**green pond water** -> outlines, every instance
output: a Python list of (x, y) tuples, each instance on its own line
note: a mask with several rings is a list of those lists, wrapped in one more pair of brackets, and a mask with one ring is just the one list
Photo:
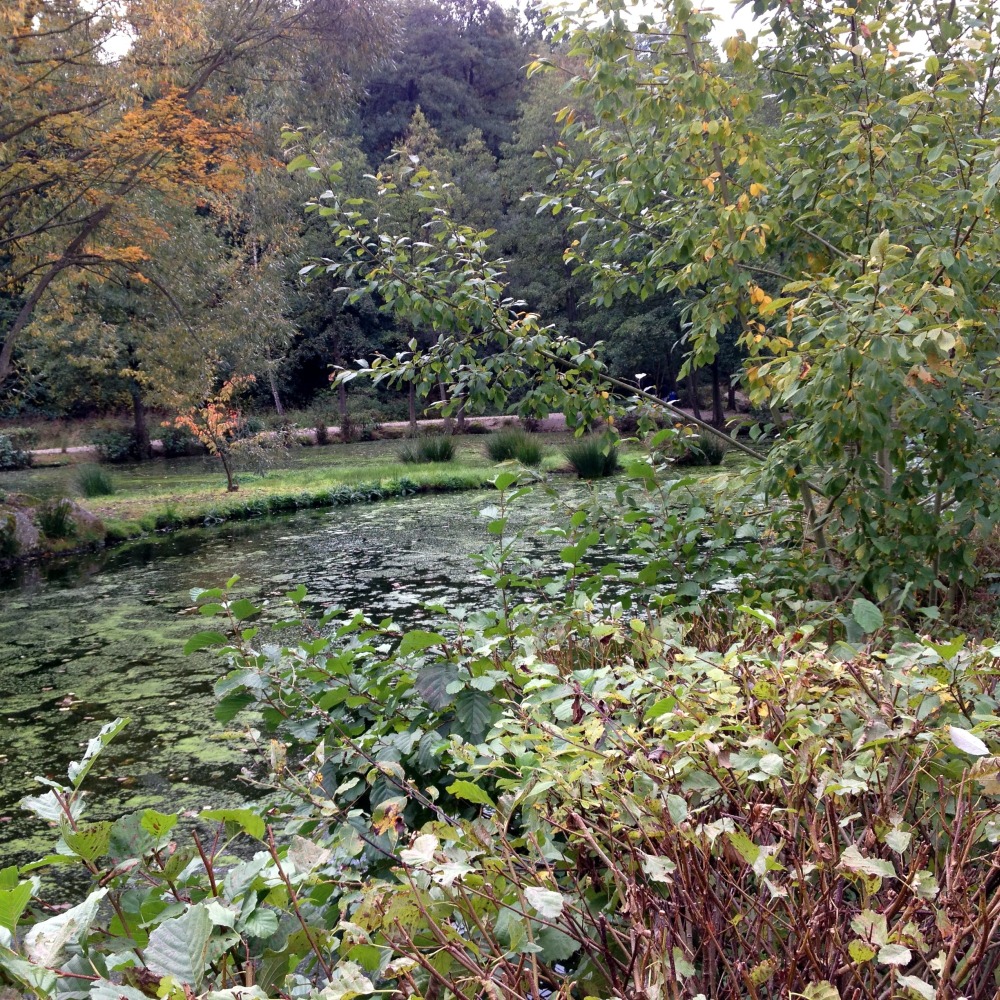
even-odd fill
[[(21, 861), (51, 848), (51, 835), (17, 805), (22, 796), (42, 790), (34, 781), (36, 774), (64, 780), (66, 767), (103, 722), (120, 715), (133, 720), (89, 778), (92, 819), (150, 806), (196, 809), (224, 806), (253, 794), (237, 778), (247, 760), (238, 740), (224, 737), (213, 716), (212, 684), (223, 667), (209, 652), (184, 657), (181, 645), (205, 623), (190, 614), (190, 588), (215, 586), (238, 573), (241, 594), (255, 599), (280, 597), (293, 585), (303, 581), (317, 602), (389, 616), (411, 627), (432, 618), (422, 604), (483, 605), (493, 597), (469, 558), (488, 538), (478, 510), (494, 500), (488, 493), (458, 493), (307, 512), (271, 519), (174, 533), (145, 543), (46, 566), (30, 566), (0, 593), (0, 864)], [(539, 499), (520, 516), (529, 524), (545, 520), (547, 505)]]

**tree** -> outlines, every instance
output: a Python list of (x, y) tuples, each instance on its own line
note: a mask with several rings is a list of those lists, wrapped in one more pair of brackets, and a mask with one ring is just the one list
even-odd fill
[[(210, 87), (242, 64), (299, 66), (301, 53), (323, 48), (329, 81), (345, 92), (347, 72), (377, 55), (388, 39), (378, 0), (347, 6), (327, 0), (251, 0), (167, 3), (156, 0), (90, 4), (67, 0), (16, 0), (0, 9), (0, 35), (8, 40), (0, 50), (0, 92), (6, 96), (0, 117), (0, 252), (5, 263), (1, 293), (15, 305), (13, 320), (5, 324), (0, 359), (0, 383), (8, 376), (15, 347), (54, 280), (66, 272), (140, 274), (150, 239), (156, 239), (155, 222), (134, 212), (137, 192), (154, 193), (193, 204), (232, 192), (240, 184), (250, 132), (229, 86)], [(331, 60), (333, 50), (346, 53), (338, 68)], [(120, 53), (122, 39), (130, 40), (126, 53)]]
[[(567, 15), (559, 27), (570, 57), (583, 63), (573, 84), (593, 109), (593, 118), (568, 122), (567, 135), (585, 146), (578, 159), (566, 143), (551, 154), (561, 190), (542, 203), (571, 217), (579, 234), (566, 256), (592, 278), (599, 302), (670, 291), (681, 297), (695, 361), (711, 364), (728, 329), (738, 325), (752, 400), (782, 417), (781, 439), (764, 464), (763, 483), (772, 493), (781, 489), (805, 518), (805, 543), (823, 553), (829, 584), (907, 603), (939, 603), (977, 580), (976, 550), (1000, 517), (1000, 428), (996, 409), (1000, 254), (995, 212), (1000, 178), (996, 15), (989, 3), (806, 10), (761, 0), (757, 12), (770, 16), (775, 43), (759, 48), (739, 36), (726, 43), (724, 66), (707, 43), (712, 20), (682, 1), (630, 24), (610, 0)], [(559, 344), (504, 298), (501, 266), (483, 245), (487, 234), (466, 232), (439, 216), (436, 245), (421, 253), (390, 240), (374, 243), (358, 215), (339, 213), (340, 238), (355, 246), (370, 284), (401, 310), (435, 324), (474, 381), (476, 329), (492, 329), (495, 343), (548, 378), (577, 379), (593, 366), (585, 353), (558, 355)], [(780, 125), (761, 106), (779, 93)], [(928, 38), (931, 55), (914, 52)]]
[(191, 407), (177, 415), (172, 422), (167, 422), (163, 425), (189, 431), (208, 449), (209, 453), (218, 456), (226, 473), (228, 493), (238, 491), (230, 447), (232, 441), (238, 432), (242, 423), (240, 411), (233, 405), (233, 398), (254, 381), (253, 376), (243, 376), (226, 381), (217, 392), (205, 398), (199, 405)]
[(449, 149), (461, 147), (473, 129), (478, 128), (488, 149), (497, 156), (502, 142), (509, 140), (524, 82), (523, 68), (530, 56), (519, 20), (490, 0), (455, 0), (451, 2), (416, 2), (402, 8), (400, 49), (392, 65), (373, 75), (368, 85), (368, 96), (360, 108), (358, 127), (364, 149), (373, 163), (383, 161), (400, 143), (418, 106)]
[[(746, 375), (753, 400), (788, 414), (781, 442), (768, 464), (769, 482), (805, 503), (814, 542), (874, 596), (938, 601), (939, 590), (975, 580), (974, 551), (999, 515), (995, 384), (998, 239), (995, 212), (1000, 167), (995, 155), (998, 134), (996, 13), (988, 3), (817, 9), (760, 2), (754, 9), (769, 20), (775, 44), (758, 47), (738, 36), (726, 42), (723, 66), (706, 42), (711, 20), (683, 2), (643, 19), (634, 33), (609, 5), (597, 5), (604, 24), (573, 14), (560, 23), (565, 45), (587, 63), (575, 86), (592, 101), (598, 121), (570, 124), (569, 133), (589, 141), (593, 155), (558, 167), (563, 193), (552, 200), (593, 239), (586, 249), (570, 248), (569, 257), (592, 276), (603, 301), (667, 289), (682, 293), (696, 358), (711, 363), (725, 329), (736, 322), (750, 360)], [(780, 125), (765, 103), (778, 93)]]

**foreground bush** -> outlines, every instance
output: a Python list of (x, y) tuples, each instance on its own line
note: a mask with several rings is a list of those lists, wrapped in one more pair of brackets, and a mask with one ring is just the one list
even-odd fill
[(455, 444), (452, 438), (448, 436), (425, 436), (407, 444), (399, 451), (399, 458), (403, 463), (412, 464), (420, 464), (449, 462), (453, 460), (455, 453)]
[[(312, 634), (306, 645), (280, 650), (249, 624), (263, 609), (220, 589), (200, 594), (202, 610), (222, 627), (191, 638), (188, 650), (219, 646), (232, 671), (218, 683), (220, 720), (250, 707), (283, 797), (265, 809), (205, 810), (193, 841), (180, 832), (177, 817), (148, 810), (114, 822), (85, 823), (80, 788), (94, 759), (122, 723), (111, 724), (70, 770), (70, 781), (28, 801), (28, 808), (60, 827), (61, 851), (42, 864), (79, 862), (94, 873), (95, 890), (81, 906), (31, 925), (32, 873), (7, 870), (1, 897), (14, 934), (0, 961), (8, 981), (48, 997), (70, 982), (78, 995), (135, 1000), (150, 992), (172, 997), (253, 986), (255, 995), (347, 997), (382, 991), (461, 998), (544, 996), (697, 999), (991, 996), (1000, 962), (995, 893), (1000, 822), (1000, 762), (986, 744), (998, 737), (996, 649), (904, 642), (824, 648), (836, 617), (779, 631), (765, 612), (746, 611), (739, 632), (718, 645), (707, 625), (580, 615), (518, 624), (506, 615), (405, 633), (359, 616), (288, 622)], [(882, 628), (877, 608), (858, 600), (849, 622), (855, 635)], [(304, 587), (289, 595), (298, 608), (307, 607)]]
[(536, 438), (521, 428), (509, 428), (500, 431), (490, 437), (486, 444), (487, 456), (494, 462), (515, 460), (526, 466), (533, 467), (540, 465), (543, 456), (542, 449)]

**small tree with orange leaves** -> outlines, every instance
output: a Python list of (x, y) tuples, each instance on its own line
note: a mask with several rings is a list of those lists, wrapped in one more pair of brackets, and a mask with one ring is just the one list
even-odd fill
[(190, 407), (170, 421), (164, 422), (163, 427), (171, 426), (189, 431), (206, 447), (211, 454), (219, 457), (227, 476), (227, 492), (233, 492), (239, 490), (233, 467), (231, 444), (241, 424), (242, 417), (240, 411), (233, 404), (234, 396), (256, 381), (253, 375), (235, 377), (225, 382), (218, 393), (205, 399), (200, 405)]

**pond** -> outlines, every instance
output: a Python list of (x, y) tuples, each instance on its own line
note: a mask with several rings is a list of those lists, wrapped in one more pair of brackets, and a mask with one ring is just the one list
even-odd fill
[[(23, 795), (37, 791), (35, 774), (64, 780), (66, 767), (103, 722), (120, 715), (133, 720), (87, 781), (95, 801), (91, 819), (170, 802), (172, 809), (199, 809), (230, 804), (248, 794), (236, 778), (244, 762), (238, 743), (226, 738), (214, 720), (212, 686), (221, 666), (208, 652), (183, 657), (181, 646), (203, 623), (190, 615), (190, 588), (216, 586), (238, 573), (240, 594), (255, 599), (280, 596), (302, 581), (318, 602), (389, 616), (411, 627), (431, 617), (421, 606), (428, 602), (481, 605), (493, 598), (469, 557), (488, 537), (477, 511), (495, 498), (487, 493), (459, 493), (308, 512), (253, 522), (180, 532), (129, 547), (23, 571), (17, 585), (0, 591), (0, 694), (4, 731), (0, 752), (0, 854), (8, 865), (51, 848), (49, 834), (17, 804)], [(545, 519), (547, 507), (539, 499), (523, 517)]]

